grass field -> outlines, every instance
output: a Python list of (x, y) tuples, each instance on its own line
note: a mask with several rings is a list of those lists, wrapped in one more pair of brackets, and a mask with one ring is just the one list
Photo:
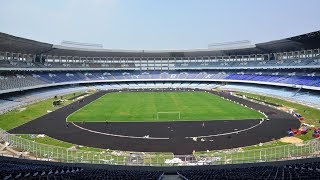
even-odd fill
[[(109, 93), (84, 107), (78, 111), (72, 114), (68, 117), (68, 121), (76, 122), (80, 122), (84, 121), (89, 122), (103, 122), (107, 121), (112, 122), (137, 122), (146, 121), (150, 122), (155, 121), (169, 121), (174, 120), (178, 121), (193, 120), (233, 120), (250, 119), (263, 118), (264, 116), (260, 113), (251, 109), (226, 100), (218, 96), (204, 92), (118, 92), (116, 93)], [(157, 114), (157, 112), (180, 112), (180, 120), (178, 113), (167, 113)], [(156, 118), (158, 114), (160, 118)]]
[[(26, 109), (22, 110), (17, 109), (0, 115), (0, 128), (4, 129), (5, 130), (9, 130), (42, 116), (48, 113), (47, 110), (53, 111), (59, 108), (69, 104), (73, 102), (73, 101), (67, 99), (74, 97), (73, 93), (62, 96), (64, 100), (66, 100), (61, 106), (57, 107), (53, 107), (52, 103), (55, 99), (54, 98), (50, 98), (33, 104), (28, 105), (24, 107)], [(84, 92), (79, 92), (74, 94), (77, 96), (83, 93)]]

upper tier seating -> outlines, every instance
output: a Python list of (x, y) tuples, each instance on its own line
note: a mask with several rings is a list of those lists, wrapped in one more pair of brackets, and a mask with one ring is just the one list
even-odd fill
[(264, 67), (271, 66), (269, 67), (282, 66), (311, 66), (320, 65), (320, 63), (317, 58), (308, 58), (304, 59), (296, 59), (276, 60), (268, 60), (261, 61), (263, 60), (257, 61), (222, 61), (222, 60), (215, 62), (181, 62), (175, 64), (175, 67), (180, 68), (196, 68), (221, 67), (231, 67), (229, 68), (238, 67), (245, 67), (243, 68), (252, 67)]
[(38, 85), (42, 85), (58, 83), (70, 83), (68, 84), (76, 83), (80, 81), (86, 82), (87, 81), (110, 81), (119, 80), (123, 81), (128, 80), (177, 80), (181, 81), (186, 80), (219, 80), (221, 81), (226, 80), (250, 82), (257, 82), (262, 83), (266, 82), (271, 83), (279, 83), (292, 86), (297, 85), (320, 87), (320, 70), (250, 70), (208, 70), (204, 71), (194, 70), (184, 71), (50, 71), (40, 72), (36, 71), (28, 72), (4, 72), (0, 73), (0, 91), (2, 90), (19, 89), (27, 87), (33, 87)]
[(166, 72), (160, 71), (143, 72), (139, 71), (125, 71), (109, 72), (103, 71), (83, 72), (79, 72), (49, 72), (35, 73), (37, 78), (49, 83), (55, 83), (73, 81), (105, 80), (116, 80), (139, 79), (204, 79), (222, 79), (241, 80), (271, 82), (300, 85), (315, 86), (320, 86), (320, 77), (317, 72), (311, 76), (302, 75), (289, 72), (275, 75), (272, 71), (257, 74), (257, 71), (251, 71), (244, 74), (234, 73), (236, 71), (164, 71)]
[(86, 62), (74, 62), (64, 59), (59, 62), (50, 60), (46, 62), (42, 63), (37, 62), (30, 62), (15, 60), (0, 60), (0, 67), (5, 68), (61, 68), (83, 68), (93, 68), (126, 69), (145, 67), (149, 66), (154, 67), (159, 67), (165, 65), (162, 67), (173, 67), (179, 69), (205, 68), (240, 68), (238, 67), (246, 68), (250, 67), (254, 68), (259, 67), (297, 67), (306, 66), (304, 67), (320, 66), (320, 57), (314, 57), (312, 58), (293, 59), (273, 60), (256, 60), (236, 61), (220, 60), (222, 59), (203, 60), (200, 58), (197, 60), (176, 60), (176, 62), (172, 61), (163, 60), (162, 63), (157, 62), (158, 64), (154, 66), (155, 61), (139, 61), (141, 60), (126, 62), (118, 62), (120, 61), (112, 62), (111, 61), (105, 62), (90, 62), (90, 59)]
[(3, 68), (27, 68), (25, 69), (32, 68), (121, 68), (123, 69), (134, 68), (137, 66), (133, 63), (81, 63), (61, 62), (62, 63), (54, 62), (47, 62), (41, 63), (31, 62), (12, 60), (0, 60), (0, 67)]

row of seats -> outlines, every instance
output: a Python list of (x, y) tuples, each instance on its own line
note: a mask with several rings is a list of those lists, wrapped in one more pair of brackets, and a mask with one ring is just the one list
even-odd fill
[(15, 74), (13, 75), (9, 75), (1, 76), (0, 81), (0, 89), (4, 89), (2, 90), (8, 89), (12, 89), (24, 87), (33, 86), (44, 84), (46, 84), (46, 82), (39, 80), (41, 79), (35, 78), (33, 77), (27, 74), (28, 75), (23, 75)]
[(293, 76), (285, 75), (266, 75), (246, 74), (232, 74), (227, 77), (226, 78), (226, 79), (239, 80), (259, 81), (275, 82), (279, 83), (292, 84), (304, 85), (309, 86), (320, 86), (320, 77), (318, 76), (301, 76), (291, 75)]
[(207, 179), (205, 180), (226, 179), (242, 179), (263, 180), (268, 179), (272, 180), (277, 179), (320, 179), (320, 162), (313, 162), (311, 163), (295, 164), (279, 166), (265, 166), (247, 167), (241, 168), (240, 166), (236, 168), (221, 169), (197, 170), (186, 170), (178, 171), (179, 176), (184, 179), (200, 180)]
[[(180, 68), (190, 68), (213, 67), (248, 67), (279, 66), (320, 66), (320, 57), (315, 57), (313, 58), (296, 59), (274, 60), (261, 60), (239, 61), (230, 61), (220, 60), (208, 62), (209, 61), (198, 60), (198, 62), (192, 62), (187, 60), (183, 60), (183, 62), (179, 62), (182, 60), (177, 60), (177, 62), (168, 62), (167, 60), (163, 60), (162, 64), (173, 67)], [(12, 60), (0, 60), (0, 67), (25, 68), (139, 68), (144, 62), (137, 61), (137, 62), (132, 61), (123, 63), (116, 62), (110, 63), (103, 63), (105, 62), (97, 63), (82, 63), (60, 62), (62, 63), (56, 62), (32, 63), (28, 62)], [(153, 63), (154, 61), (148, 61), (148, 65)]]
[(276, 60), (271, 60), (265, 61), (267, 60), (253, 61), (227, 61), (207, 62), (190, 62), (176, 63), (175, 66), (178, 67), (198, 68), (205, 67), (245, 67), (243, 68), (250, 67), (263, 67), (267, 66), (271, 67), (280, 66), (316, 66), (320, 65), (319, 57), (317, 58), (297, 59)]
[(84, 180), (91, 179), (102, 180), (106, 179), (115, 180), (148, 179), (152, 179), (156, 180), (161, 178), (164, 172), (158, 171), (130, 170), (116, 170), (96, 169), (81, 167), (66, 166), (53, 164), (30, 163), (28, 162), (19, 162), (7, 160), (0, 160), (1, 165), (0, 168), (0, 179), (6, 180), (13, 179), (60, 179), (75, 179)]
[(319, 87), (320, 85), (320, 71), (304, 72), (281, 71), (283, 72), (269, 71), (262, 72), (256, 71), (243, 71), (239, 72), (234, 70), (232, 71), (211, 71), (167, 71), (166, 72), (160, 71), (148, 71), (144, 72), (138, 71), (114, 71), (110, 72), (102, 71), (81, 71), (59, 72), (27, 72), (16, 74), (0, 73), (0, 89), (11, 89), (32, 86), (45, 84), (60, 83), (64, 82), (81, 81), (104, 80), (150, 79), (216, 79), (240, 80), (253, 81), (258, 81), (280, 83), (298, 85), (314, 86)]
[[(143, 167), (138, 168), (126, 167), (120, 167), (121, 169), (115, 166), (105, 165), (97, 165), (91, 166), (84, 164), (67, 164), (47, 162), (23, 160), (12, 158), (0, 157), (0, 179), (8, 180), (11, 179), (78, 179), (83, 180), (90, 179), (105, 180), (103, 179), (116, 180), (138, 179), (141, 180), (159, 180), (166, 174), (160, 167), (155, 168)], [(176, 168), (174, 167), (166, 173), (170, 174), (177, 174), (182, 179), (189, 180), (234, 179), (300, 179), (320, 179), (320, 163), (319, 158), (313, 158), (309, 159), (301, 159), (279, 162), (275, 162), (252, 164), (227, 165), (209, 166), (200, 166)]]
[(53, 62), (48, 62), (42, 63), (30, 62), (20, 61), (0, 60), (0, 67), (9, 68), (134, 68), (136, 67), (134, 63), (73, 63), (65, 62), (61, 63)]

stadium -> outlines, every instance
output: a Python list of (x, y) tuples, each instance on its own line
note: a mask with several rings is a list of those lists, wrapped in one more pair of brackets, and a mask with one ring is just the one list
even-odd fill
[(320, 138), (320, 30), (286, 38), (253, 44), (246, 41), (212, 44), (203, 49), (133, 50), (104, 48), (101, 44), (80, 43), (71, 41), (64, 41), (59, 45), (0, 32), (0, 179), (9, 179), (256, 179), (320, 179)]
[[(285, 39), (258, 44), (251, 48), (213, 51), (155, 52), (151, 51), (133, 52), (88, 49), (64, 47), (35, 41), (1, 33), (1, 110), (3, 114), (1, 118), (1, 138), (10, 155), (22, 158), (71, 163), (90, 163), (135, 166), (139, 165), (156, 166), (181, 166), (227, 164), (275, 161), (317, 156), (319, 149), (319, 143), (313, 131), (317, 124), (319, 101), (318, 93), (320, 80), (318, 74), (320, 31)], [(300, 145), (277, 141), (281, 138), (288, 136), (288, 129), (295, 129), (295, 135), (304, 141)], [(310, 132), (304, 132), (300, 127), (308, 128)]]

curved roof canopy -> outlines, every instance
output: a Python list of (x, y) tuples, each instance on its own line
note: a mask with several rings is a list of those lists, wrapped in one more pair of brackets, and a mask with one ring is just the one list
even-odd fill
[(100, 57), (143, 57), (141, 56), (150, 57), (179, 57), (210, 56), (241, 55), (276, 53), (279, 52), (298, 51), (303, 50), (320, 48), (320, 31), (316, 31), (309, 33), (280, 40), (279, 40), (256, 44), (254, 46), (236, 49), (225, 49), (221, 50), (207, 49), (174, 50), (127, 50), (105, 49), (90, 49), (76, 48), (63, 46), (40, 42), (10, 35), (4, 33), (0, 33), (0, 51), (33, 54), (41, 54), (61, 56)]

